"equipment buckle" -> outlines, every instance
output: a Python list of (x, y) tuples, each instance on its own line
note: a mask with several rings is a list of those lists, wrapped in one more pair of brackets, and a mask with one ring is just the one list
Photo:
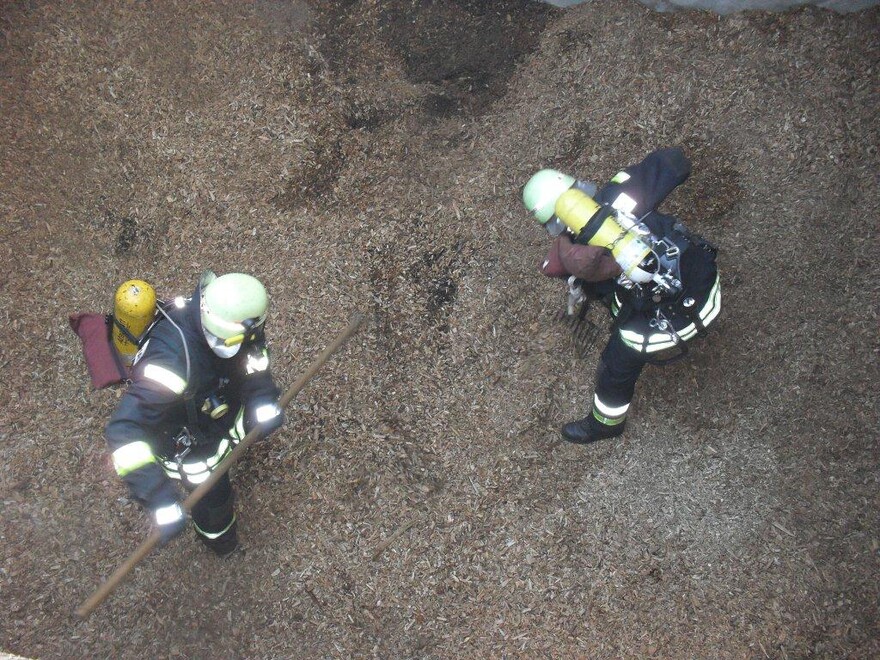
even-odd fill
[(175, 459), (179, 466), (181, 465), (182, 461), (191, 451), (194, 445), (194, 439), (192, 435), (186, 427), (182, 427), (182, 429), (174, 439), (175, 445)]
[(678, 245), (668, 240), (665, 237), (658, 240), (656, 244), (663, 247), (665, 252), (665, 256), (671, 259), (674, 259), (680, 256), (681, 251)]

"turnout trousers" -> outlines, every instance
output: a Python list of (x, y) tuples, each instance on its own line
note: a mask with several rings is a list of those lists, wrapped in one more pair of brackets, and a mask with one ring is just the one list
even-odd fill
[[(223, 474), (220, 478), (194, 506), (190, 513), (198, 536), (207, 546), (219, 554), (226, 554), (226, 550), (237, 543), (236, 522), (234, 507), (234, 493), (228, 472)], [(178, 463), (174, 460), (163, 460), (163, 468), (168, 476), (179, 481), (187, 491), (192, 492), (207, 479), (214, 467), (219, 464), (237, 442), (232, 439), (224, 439), (219, 443), (193, 449), (189, 454)]]
[(590, 424), (600, 431), (607, 431), (625, 422), (627, 412), (634, 394), (636, 383), (644, 367), (648, 362), (645, 355), (634, 350), (626, 345), (620, 337), (619, 333), (614, 331), (601, 355), (596, 374), (592, 412)]

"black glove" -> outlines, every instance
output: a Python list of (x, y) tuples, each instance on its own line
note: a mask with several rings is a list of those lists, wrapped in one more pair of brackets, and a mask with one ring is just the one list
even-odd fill
[(153, 510), (153, 516), (156, 527), (160, 534), (160, 547), (164, 546), (174, 538), (184, 531), (188, 525), (189, 521), (189, 517), (183, 510), (179, 501), (172, 504), (159, 507)]
[(283, 411), (275, 401), (256, 401), (246, 405), (244, 424), (245, 433), (249, 433), (254, 428), (259, 426), (262, 438), (267, 436), (282, 426), (284, 419)]

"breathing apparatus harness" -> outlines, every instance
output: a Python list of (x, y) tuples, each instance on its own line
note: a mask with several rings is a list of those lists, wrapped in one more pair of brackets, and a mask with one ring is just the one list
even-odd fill
[[(199, 438), (205, 434), (199, 420), (199, 411), (216, 420), (224, 416), (230, 410), (222, 391), (230, 379), (223, 377), (218, 384), (204, 399), (200, 408), (197, 404), (191, 380), (191, 358), (186, 334), (180, 326), (166, 310), (172, 307), (183, 309), (191, 302), (190, 298), (179, 297), (172, 300), (157, 301), (155, 318), (139, 338), (127, 335), (127, 338), (141, 348), (145, 346), (151, 332), (160, 321), (167, 320), (179, 335), (184, 354), (186, 369), (185, 379), (186, 385), (182, 394), (184, 401), (187, 421), (172, 439), (174, 443), (174, 456), (181, 478), (186, 478), (186, 473), (183, 469), (183, 459), (195, 448), (201, 444)], [(254, 342), (262, 336), (262, 327), (254, 329), (252, 320), (248, 319), (251, 323), (244, 322), (246, 332), (241, 341)]]
[[(178, 308), (184, 308), (190, 299), (178, 298), (173, 301), (157, 304), (157, 318), (150, 330), (161, 320), (160, 315), (172, 325), (178, 333), (183, 347), (186, 367), (185, 386), (183, 393), (184, 402), (187, 416), (187, 422), (174, 437), (175, 451), (174, 458), (177, 464), (179, 474), (184, 478), (186, 474), (183, 468), (183, 460), (198, 443), (198, 437), (200, 431), (195, 400), (190, 378), (191, 370), (191, 363), (188, 345), (185, 334), (182, 329), (164, 308), (172, 304)], [(145, 335), (149, 335), (149, 331)]]
[(676, 354), (668, 358), (652, 357), (649, 362), (664, 363), (679, 359), (687, 354), (687, 347), (672, 323), (671, 316), (681, 315), (693, 323), (699, 337), (708, 334), (698, 311), (695, 298), (684, 295), (684, 286), (681, 280), (681, 260), (684, 253), (693, 247), (705, 250), (714, 257), (717, 253), (716, 247), (698, 235), (691, 232), (680, 222), (671, 223), (659, 237), (643, 222), (650, 213), (638, 219), (625, 210), (604, 203), (577, 234), (569, 226), (574, 242), (583, 245), (596, 245), (609, 249), (623, 271), (617, 278), (618, 290), (624, 292), (622, 299), (615, 294), (619, 307), (616, 312), (612, 332), (616, 331), (631, 318), (636, 311), (648, 316), (648, 328), (668, 334), (677, 349)]

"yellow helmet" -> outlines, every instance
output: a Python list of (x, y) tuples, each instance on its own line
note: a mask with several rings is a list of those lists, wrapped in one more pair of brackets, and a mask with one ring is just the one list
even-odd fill
[(536, 218), (542, 225), (548, 222), (554, 214), (554, 208), (556, 201), (562, 193), (569, 189), (576, 182), (575, 178), (553, 169), (543, 169), (534, 174), (524, 186), (522, 194), (524, 204), (528, 210), (534, 214)]

